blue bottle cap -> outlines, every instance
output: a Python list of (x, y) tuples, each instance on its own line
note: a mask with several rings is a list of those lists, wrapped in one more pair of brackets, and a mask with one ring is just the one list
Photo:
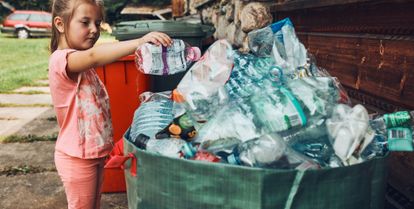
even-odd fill
[(196, 147), (195, 147), (189, 143), (185, 143), (182, 147), (182, 150), (181, 150), (183, 153), (185, 158), (192, 158), (196, 155), (195, 154), (197, 151)]

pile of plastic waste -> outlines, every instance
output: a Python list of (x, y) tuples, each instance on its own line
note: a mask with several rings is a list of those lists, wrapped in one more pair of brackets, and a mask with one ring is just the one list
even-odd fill
[(194, 62), (174, 91), (157, 93), (147, 92), (141, 95), (141, 105), (135, 112), (129, 139), (133, 143), (139, 148), (165, 156), (265, 168), (288, 169), (312, 169), (345, 166), (363, 162), (372, 158), (386, 155), (389, 150), (413, 151), (413, 136), (414, 112), (403, 111), (371, 117), (362, 105), (352, 106), (349, 98), (337, 79), (318, 66), (297, 38), (292, 24), (288, 18), (263, 28), (248, 33), (251, 53), (244, 54), (232, 49), (231, 45), (225, 40), (219, 40), (209, 47), (202, 57), (197, 61), (194, 51), (198, 51), (176, 39), (180, 46), (175, 49), (162, 49), (162, 53), (157, 55), (149, 50), (137, 49), (137, 64), (139, 69), (149, 69), (141, 63), (149, 53), (162, 58), (155, 71), (159, 74), (163, 70), (165, 76), (168, 68), (186, 70), (182, 65), (189, 66)]

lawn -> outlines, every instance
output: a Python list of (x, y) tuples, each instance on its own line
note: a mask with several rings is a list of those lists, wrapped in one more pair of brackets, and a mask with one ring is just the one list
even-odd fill
[(45, 38), (41, 38), (22, 40), (0, 34), (0, 93), (8, 92), (19, 87), (35, 85), (35, 81), (42, 79), (47, 79), (47, 71), (49, 51), (48, 50), (49, 39)]
[[(43, 85), (36, 82), (37, 80), (47, 79), (47, 73), (49, 52), (48, 48), (50, 40), (49, 38), (36, 38), (23, 40), (1, 34), (0, 35), (0, 93), (6, 93), (23, 86), (34, 86)], [(114, 41), (113, 37), (107, 34), (103, 34), (98, 42), (103, 42)]]

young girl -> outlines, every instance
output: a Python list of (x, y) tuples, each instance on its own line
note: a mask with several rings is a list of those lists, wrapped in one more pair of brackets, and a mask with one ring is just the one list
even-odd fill
[(65, 189), (69, 209), (94, 209), (99, 208), (104, 161), (112, 148), (113, 135), (108, 96), (104, 86), (95, 72), (94, 67), (111, 63), (122, 57), (133, 53), (138, 46), (148, 42), (159, 45), (169, 46), (172, 41), (170, 37), (163, 33), (151, 32), (139, 39), (94, 46), (100, 35), (100, 25), (103, 18), (103, 0), (53, 0), (52, 5), (53, 22), (51, 44), (51, 54), (49, 62), (49, 83), (53, 102), (60, 130), (55, 150), (55, 161), (56, 167)]

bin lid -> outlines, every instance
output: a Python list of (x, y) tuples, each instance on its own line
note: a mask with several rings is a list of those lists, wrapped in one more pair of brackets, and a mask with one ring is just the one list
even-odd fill
[(180, 21), (162, 20), (145, 20), (143, 21), (127, 21), (121, 22), (115, 25), (114, 32), (114, 36), (119, 40), (127, 40), (141, 37), (150, 32), (155, 31), (163, 32), (174, 38), (185, 37), (198, 37), (202, 38), (210, 36), (214, 33), (215, 29), (213, 26), (184, 22)]

